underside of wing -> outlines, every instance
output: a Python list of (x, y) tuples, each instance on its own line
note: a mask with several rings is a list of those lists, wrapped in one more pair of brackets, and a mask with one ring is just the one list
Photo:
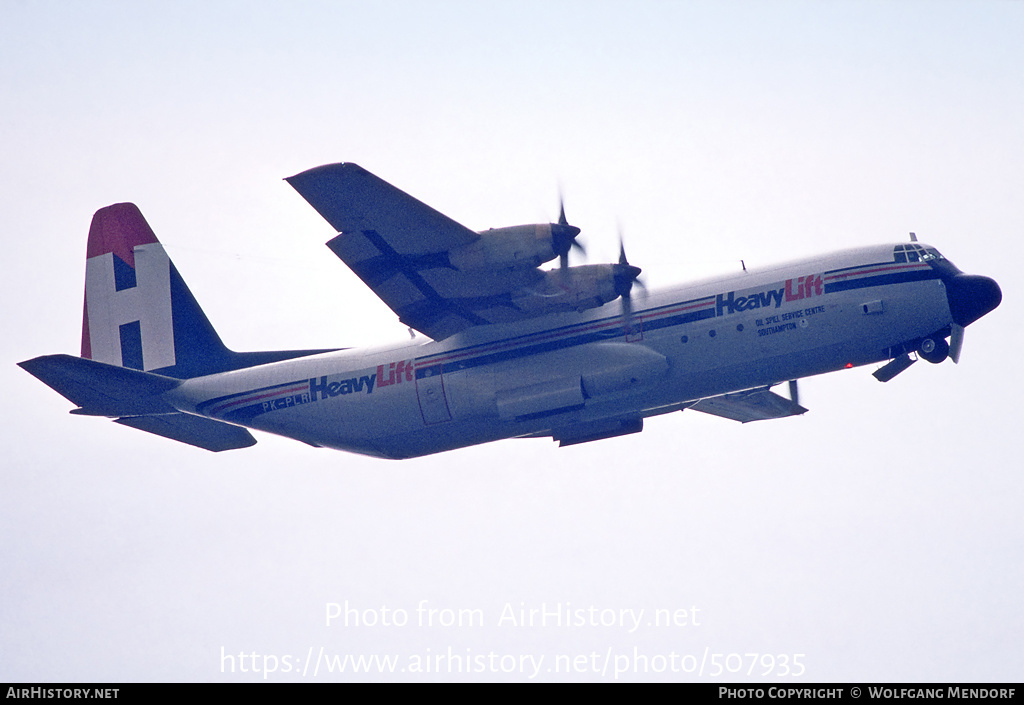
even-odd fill
[(567, 251), (579, 229), (563, 223), (516, 226), (475, 233), (351, 162), (318, 167), (286, 179), (339, 233), (327, 246), (398, 315), (402, 323), (438, 341), (473, 326), (519, 321), (548, 313), (591, 308), (616, 297), (611, 269), (606, 266), (571, 267), (557, 275), (537, 267)]
[(450, 295), (442, 295), (430, 281), (439, 269), (450, 277), (459, 275), (448, 259), (448, 251), (474, 243), (480, 236), (355, 164), (342, 163), (318, 167), (286, 179), (339, 233), (328, 245), (399, 317), (403, 323), (437, 340), (471, 326), (489, 322)]
[(709, 414), (745, 423), (753, 421), (782, 418), (804, 414), (807, 409), (792, 401), (771, 391), (765, 387), (703, 399), (689, 408)]
[[(315, 168), (286, 179), (339, 233), (360, 233), (366, 231), (380, 233), (387, 243), (387, 249), (399, 256), (420, 256), (442, 252), (477, 241), (479, 235), (353, 163), (339, 163)], [(361, 254), (365, 257), (376, 249), (372, 245)]]
[(462, 272), (450, 264), (447, 252), (412, 255), (400, 255), (377, 230), (343, 232), (326, 244), (397, 314), (402, 323), (435, 339), (442, 339), (473, 326), (519, 319), (510, 293), (531, 284), (543, 276), (537, 269), (505, 272)]

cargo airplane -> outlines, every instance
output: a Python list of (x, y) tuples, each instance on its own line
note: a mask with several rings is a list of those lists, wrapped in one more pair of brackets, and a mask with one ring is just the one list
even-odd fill
[[(314, 168), (286, 179), (338, 233), (326, 245), (397, 314), (402, 323), (424, 335), (370, 349), (300, 350), (238, 353), (224, 345), (136, 206), (122, 202), (97, 211), (89, 231), (81, 357), (48, 354), (19, 364), (76, 405), (73, 414), (107, 417), (127, 426), (217, 452), (255, 444), (249, 428), (289, 437), (313, 445), (384, 458), (410, 458), (508, 438), (548, 438), (569, 445), (640, 432), (646, 417), (690, 409), (742, 422), (802, 415), (795, 380), (846, 368), (881, 364), (873, 375), (886, 382), (918, 360), (958, 362), (966, 327), (1000, 304), (1002, 291), (992, 278), (964, 274), (935, 248), (915, 241), (858, 248), (637, 295), (639, 268), (629, 263), (622, 248), (618, 263), (567, 266), (580, 230), (567, 222), (563, 208), (558, 222), (471, 231), (351, 162)], [(788, 382), (786, 396), (771, 389)], [(558, 258), (557, 268), (539, 267)]]

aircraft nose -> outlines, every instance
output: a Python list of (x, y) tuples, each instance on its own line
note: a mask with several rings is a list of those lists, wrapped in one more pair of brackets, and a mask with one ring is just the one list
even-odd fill
[(1001, 303), (1002, 295), (999, 285), (991, 278), (978, 275), (958, 274), (946, 281), (947, 296), (953, 321), (961, 326), (967, 326), (996, 308)]

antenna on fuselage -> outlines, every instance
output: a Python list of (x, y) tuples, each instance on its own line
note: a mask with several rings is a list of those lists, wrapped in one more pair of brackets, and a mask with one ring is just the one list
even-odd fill
[(918, 242), (917, 237), (915, 232), (910, 232), (910, 241), (913, 242)]

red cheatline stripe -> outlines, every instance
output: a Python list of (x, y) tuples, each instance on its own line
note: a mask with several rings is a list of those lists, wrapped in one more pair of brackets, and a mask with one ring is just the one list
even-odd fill
[(888, 271), (910, 269), (919, 269), (923, 267), (929, 267), (928, 263), (917, 263), (908, 265), (899, 265), (884, 267), (879, 267), (872, 269), (862, 270), (846, 273), (834, 275), (826, 275), (826, 280), (831, 279), (836, 279)]
[[(439, 353), (440, 357), (430, 357), (416, 363), (416, 368), (426, 367), (508, 349), (543, 342), (561, 337), (566, 337), (619, 326), (620, 320), (614, 319), (604, 321), (599, 324), (592, 324), (585, 327), (553, 332), (539, 333), (512, 341), (502, 341), (486, 347), (463, 350), (447, 353)], [(647, 320), (653, 320), (669, 314), (699, 308), (713, 306), (715, 300), (706, 300), (699, 303), (688, 304), (657, 311), (657, 313), (639, 314), (635, 317), (640, 321)]]
[(231, 407), (250, 402), (257, 401), (271, 397), (292, 393), (303, 390), (309, 390), (308, 382), (304, 382), (303, 384), (285, 389), (247, 397), (228, 403), (219, 405), (212, 409), (210, 413), (217, 413)]

